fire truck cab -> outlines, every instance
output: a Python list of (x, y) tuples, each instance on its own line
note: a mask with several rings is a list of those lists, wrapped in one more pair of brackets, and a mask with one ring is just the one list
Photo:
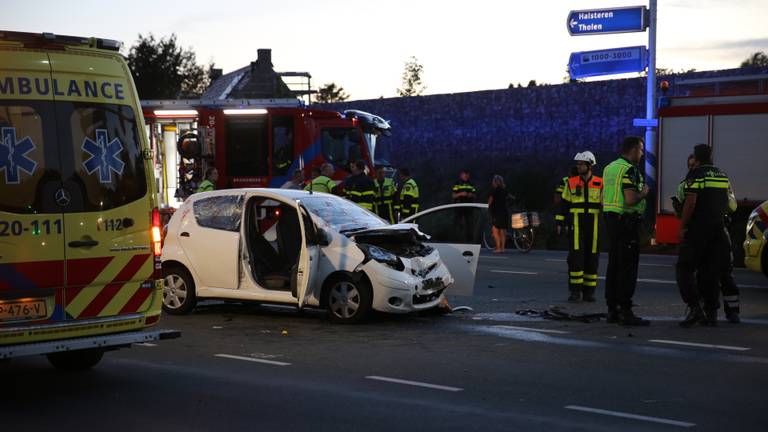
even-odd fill
[(216, 168), (219, 174), (216, 188), (267, 187), (280, 187), (289, 180), (296, 170), (304, 171), (304, 179), (309, 179), (311, 169), (326, 162), (333, 164), (335, 168), (334, 179), (343, 179), (349, 172), (349, 164), (357, 160), (364, 160), (373, 172), (378, 137), (390, 135), (390, 125), (379, 116), (351, 109), (342, 113), (307, 107), (299, 99), (248, 100), (146, 100), (142, 105), (152, 146), (155, 150), (155, 164), (161, 203), (166, 207), (177, 208), (187, 196), (194, 192), (208, 168)]
[(670, 198), (675, 195), (678, 184), (685, 178), (687, 158), (695, 145), (703, 143), (712, 146), (715, 165), (727, 172), (739, 205), (732, 231), (734, 251), (738, 255), (743, 255), (740, 245), (743, 238), (746, 215), (760, 203), (768, 198), (768, 190), (765, 179), (768, 172), (765, 156), (768, 152), (768, 74), (681, 80), (673, 83), (679, 96), (659, 98), (659, 152), (656, 227), (656, 242), (663, 244), (676, 244), (680, 221), (675, 215)]

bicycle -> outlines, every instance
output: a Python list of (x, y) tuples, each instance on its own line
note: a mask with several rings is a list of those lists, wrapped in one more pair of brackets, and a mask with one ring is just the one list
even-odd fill
[[(523, 253), (529, 252), (533, 246), (535, 237), (535, 233), (534, 229), (540, 225), (540, 220), (538, 212), (518, 212), (511, 215), (511, 229), (507, 230), (507, 239), (512, 242), (519, 251)], [(491, 233), (490, 223), (487, 228), (483, 231), (483, 246), (490, 250), (495, 250), (495, 241)]]

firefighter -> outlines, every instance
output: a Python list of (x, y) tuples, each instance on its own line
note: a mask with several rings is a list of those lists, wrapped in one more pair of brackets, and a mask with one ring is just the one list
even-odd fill
[(385, 176), (385, 171), (383, 167), (378, 167), (376, 170), (376, 180), (374, 181), (376, 196), (376, 213), (382, 218), (393, 224), (395, 223), (394, 206), (395, 185), (393, 179)]
[(601, 178), (593, 175), (593, 170), (597, 160), (589, 150), (575, 154), (574, 160), (576, 164), (578, 175), (570, 177), (561, 195), (561, 205), (558, 220), (563, 220), (569, 228), (569, 252), (568, 257), (570, 302), (577, 302), (582, 299), (588, 302), (594, 302), (597, 283), (598, 260), (599, 256), (598, 245), (598, 226), (602, 202), (603, 183)]
[[(740, 293), (733, 277), (733, 255), (732, 244), (730, 235), (731, 221), (731, 216), (727, 212), (724, 216), (725, 233), (728, 239), (729, 248), (728, 261), (725, 265), (726, 269), (721, 274), (719, 282), (720, 288), (723, 298), (723, 306), (726, 318), (730, 322), (736, 324), (740, 323)], [(685, 199), (686, 180), (683, 180), (678, 186), (676, 197), (672, 197), (673, 207), (679, 219), (682, 215), (683, 203)], [(728, 190), (728, 210), (730, 214), (737, 210), (737, 203), (733, 191), (730, 187)], [(693, 154), (690, 154), (687, 161), (688, 173), (686, 179), (690, 176), (694, 169), (699, 166)], [(703, 278), (697, 274), (697, 285), (701, 293), (702, 288)]]
[(351, 166), (352, 174), (344, 181), (344, 192), (347, 199), (370, 211), (374, 211), (375, 200), (376, 196), (374, 181), (366, 175), (366, 165), (364, 161), (358, 160)]
[[(704, 143), (694, 147), (694, 155), (697, 166), (690, 172), (685, 181), (685, 199), (683, 204), (679, 237), (681, 241), (676, 269), (678, 286), (683, 300), (688, 306), (688, 312), (684, 320), (679, 323), (681, 327), (689, 327), (697, 323), (712, 326), (717, 325), (718, 293), (717, 283), (728, 269), (730, 258), (730, 244), (725, 227), (724, 216), (729, 207), (729, 195), (730, 183), (726, 174), (713, 165), (710, 147)], [(695, 282), (697, 270), (700, 283)], [(702, 311), (702, 299), (704, 304)]]
[(316, 168), (311, 169), (313, 177), (309, 184), (303, 189), (314, 192), (332, 193), (337, 184), (331, 178), (334, 173), (334, 168), (332, 164), (328, 163), (323, 163), (320, 169), (319, 175), (315, 176), (317, 174)]
[(419, 212), (419, 191), (418, 186), (414, 179), (410, 175), (410, 170), (404, 167), (399, 169), (399, 186), (396, 195), (396, 205), (395, 207), (398, 214), (399, 221)]
[(639, 233), (642, 214), (645, 210), (645, 199), (650, 191), (637, 166), (643, 155), (643, 140), (639, 137), (628, 137), (623, 140), (621, 147), (621, 157), (607, 165), (603, 171), (603, 215), (609, 242), (609, 253), (607, 270), (605, 295), (608, 308), (607, 322), (633, 326), (648, 326), (651, 322), (635, 315), (632, 310), (632, 299), (636, 286), (639, 261)]

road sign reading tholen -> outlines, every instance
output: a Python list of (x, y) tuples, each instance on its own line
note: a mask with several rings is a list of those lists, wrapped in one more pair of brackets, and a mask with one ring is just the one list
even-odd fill
[(614, 33), (635, 32), (645, 31), (647, 27), (645, 16), (647, 10), (645, 6), (634, 6), (630, 7), (605, 9), (581, 10), (571, 11), (568, 16), (567, 23), (567, 28), (570, 35), (575, 36), (581, 35)]
[(584, 78), (586, 77), (644, 71), (648, 64), (648, 56), (646, 47), (642, 46), (627, 47), (602, 50), (579, 52), (572, 53), (570, 57), (569, 66), (569, 72), (572, 79)]

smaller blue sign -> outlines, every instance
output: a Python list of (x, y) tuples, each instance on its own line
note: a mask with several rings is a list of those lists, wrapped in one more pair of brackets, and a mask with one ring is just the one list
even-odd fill
[(646, 31), (647, 25), (645, 17), (647, 10), (645, 6), (635, 6), (630, 7), (603, 9), (581, 10), (570, 11), (567, 20), (567, 28), (570, 35), (575, 36), (581, 35), (636, 32)]
[(597, 76), (644, 71), (648, 65), (648, 52), (644, 46), (628, 47), (593, 51), (577, 52), (571, 54), (568, 67), (571, 79), (576, 79)]
[(633, 126), (638, 127), (651, 127), (655, 128), (658, 127), (658, 119), (654, 119), (636, 118), (637, 119), (633, 119)]

